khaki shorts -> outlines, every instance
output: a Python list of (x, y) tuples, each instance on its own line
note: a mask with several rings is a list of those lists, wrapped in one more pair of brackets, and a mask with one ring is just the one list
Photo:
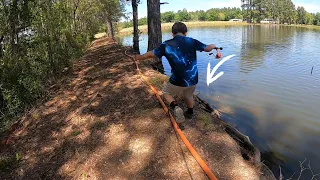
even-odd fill
[(168, 94), (172, 96), (173, 97), (178, 95), (182, 95), (181, 96), (188, 100), (193, 98), (193, 92), (195, 91), (196, 87), (196, 85), (191, 86), (187, 87), (183, 87), (174, 85), (169, 82), (165, 84), (163, 88), (163, 94)]

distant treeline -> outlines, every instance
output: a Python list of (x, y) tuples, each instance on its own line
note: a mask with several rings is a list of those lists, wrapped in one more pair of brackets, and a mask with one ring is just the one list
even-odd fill
[(308, 13), (303, 6), (296, 7), (291, 0), (249, 0), (249, 3), (248, 10), (243, 12), (244, 19), (253, 21), (254, 22), (259, 22), (265, 19), (271, 19), (278, 23), (282, 24), (286, 23), (289, 24), (293, 24), (320, 25), (320, 13)]
[[(264, 20), (271, 20), (277, 23), (282, 24), (295, 24), (316, 25), (320, 25), (320, 13), (310, 13), (306, 11), (304, 7), (301, 6), (295, 7), (291, 0), (255, 0), (253, 4), (243, 11), (239, 8), (213, 8), (206, 11), (201, 10), (192, 12), (188, 12), (186, 9), (180, 10), (176, 12), (171, 11), (163, 13), (161, 13), (161, 22), (166, 23), (166, 22), (185, 21), (183, 22), (192, 21), (228, 21), (231, 19), (242, 19), (250, 22), (259, 23)], [(128, 20), (128, 21), (119, 23), (120, 28), (125, 28), (133, 26), (132, 21)], [(139, 19), (139, 25), (147, 25), (147, 18), (145, 17)]]
[[(192, 21), (228, 21), (231, 19), (241, 19), (243, 18), (241, 9), (239, 8), (213, 8), (215, 9), (210, 9), (206, 11), (200, 10), (201, 11), (188, 12), (186, 9), (180, 10), (176, 12), (171, 11), (163, 13), (161, 13), (161, 22), (166, 23), (166, 22), (185, 21), (183, 22)], [(133, 26), (132, 21), (121, 22), (120, 25), (124, 28), (131, 27)], [(139, 25), (147, 25), (147, 18), (145, 17), (139, 19)]]

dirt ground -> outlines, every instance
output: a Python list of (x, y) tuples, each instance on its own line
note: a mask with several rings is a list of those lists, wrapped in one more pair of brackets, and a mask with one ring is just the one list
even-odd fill
[[(51, 87), (52, 98), (38, 107), (33, 109), (21, 119), (21, 126), (9, 136), (1, 138), (0, 159), (0, 179), (102, 179), (193, 179), (200, 180), (208, 178), (176, 134), (169, 119), (158, 102), (154, 94), (137, 73), (133, 61), (124, 54), (125, 48), (109, 40), (103, 38), (95, 41), (83, 57), (74, 63), (73, 68), (66, 72), (66, 77)], [(268, 179), (275, 179), (271, 172), (260, 162), (260, 158), (249, 151), (243, 139), (233, 135), (233, 131), (215, 115), (205, 111), (203, 102), (197, 99), (195, 107), (196, 117), (185, 124), (184, 134), (209, 166), (218, 179), (234, 180), (241, 179), (247, 180)], [(145, 62), (141, 64), (143, 74), (147, 76), (152, 84), (160, 89), (167, 77), (153, 70)]]

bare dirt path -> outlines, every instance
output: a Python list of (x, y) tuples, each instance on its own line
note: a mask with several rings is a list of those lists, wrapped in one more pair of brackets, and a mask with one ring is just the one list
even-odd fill
[[(22, 127), (14, 132), (9, 144), (1, 144), (0, 153), (0, 179), (157, 179), (208, 179), (203, 171), (176, 135), (168, 117), (165, 113), (149, 88), (140, 78), (131, 59), (124, 55), (125, 48), (105, 39), (98, 39), (91, 47), (83, 57), (76, 62), (63, 80), (52, 87), (53, 97), (41, 106), (34, 109), (24, 117)], [(217, 122), (211, 120), (211, 115), (197, 107), (197, 119), (189, 122), (186, 126), (185, 134), (211, 168), (218, 179), (261, 179), (261, 165), (244, 158), (239, 145), (226, 132), (224, 126)], [(143, 72), (155, 86), (160, 87), (166, 77), (142, 65)]]

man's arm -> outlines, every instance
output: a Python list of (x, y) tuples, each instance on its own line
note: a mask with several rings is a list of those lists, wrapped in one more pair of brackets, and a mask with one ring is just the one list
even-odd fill
[(135, 56), (135, 58), (137, 61), (144, 60), (152, 58), (153, 58), (157, 57), (155, 55), (152, 51), (148, 51), (148, 52), (142, 55), (139, 55)]
[(205, 52), (209, 52), (213, 50), (213, 49), (217, 49), (217, 47), (213, 44), (209, 45), (208, 44), (204, 50)]

